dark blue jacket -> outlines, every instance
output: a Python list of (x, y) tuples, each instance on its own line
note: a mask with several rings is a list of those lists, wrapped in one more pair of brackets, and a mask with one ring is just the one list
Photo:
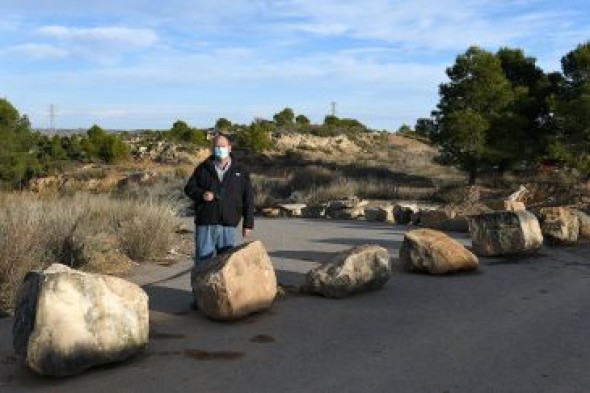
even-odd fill
[[(254, 225), (254, 197), (249, 173), (232, 156), (230, 168), (224, 175), (222, 183), (220, 182), (215, 168), (214, 156), (211, 156), (196, 167), (183, 190), (195, 203), (195, 225), (220, 225), (236, 227), (243, 217), (242, 227), (252, 229)], [(203, 194), (207, 191), (211, 191), (215, 197), (214, 201), (206, 202), (203, 198)]]

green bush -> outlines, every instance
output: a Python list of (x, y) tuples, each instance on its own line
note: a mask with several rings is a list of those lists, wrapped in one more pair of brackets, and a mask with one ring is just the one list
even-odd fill
[(207, 143), (206, 136), (205, 132), (201, 130), (195, 128), (191, 128), (186, 122), (179, 120), (173, 124), (172, 128), (168, 131), (167, 135), (169, 140), (180, 142), (184, 142), (193, 144), (198, 145), (203, 145)]
[(116, 163), (127, 159), (129, 155), (129, 150), (127, 146), (123, 141), (120, 136), (113, 134), (108, 134), (101, 128), (97, 125), (93, 125), (87, 132), (87, 137), (80, 142), (82, 149), (87, 157), (100, 160), (106, 163)]
[(254, 152), (261, 152), (272, 147), (272, 142), (270, 136), (270, 131), (266, 125), (266, 124), (259, 122), (253, 122), (249, 127), (237, 133), (236, 138), (236, 142), (239, 146)]

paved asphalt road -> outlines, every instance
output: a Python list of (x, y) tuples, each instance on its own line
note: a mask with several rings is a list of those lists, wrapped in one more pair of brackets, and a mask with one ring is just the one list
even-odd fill
[[(189, 262), (136, 274), (135, 281), (143, 284), (150, 297), (152, 338), (146, 354), (118, 365), (99, 368), (69, 379), (41, 378), (15, 365), (11, 353), (10, 319), (0, 319), (0, 392), (281, 392), (590, 392), (590, 246), (572, 248), (544, 249), (535, 257), (519, 260), (485, 259), (478, 273), (436, 277), (396, 271), (385, 289), (340, 300), (293, 294), (277, 301), (271, 311), (232, 324), (209, 321), (190, 308), (189, 276), (183, 273)], [(276, 267), (279, 281), (288, 284), (300, 283), (305, 272), (333, 252), (367, 242), (382, 244), (396, 257), (405, 228), (351, 221), (275, 220), (259, 219), (255, 236), (265, 242)], [(467, 246), (469, 241), (464, 234), (455, 234)]]

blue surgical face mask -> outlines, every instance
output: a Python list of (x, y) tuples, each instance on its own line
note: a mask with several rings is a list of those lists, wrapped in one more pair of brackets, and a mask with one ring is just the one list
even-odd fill
[(214, 149), (214, 156), (217, 158), (224, 159), (229, 157), (229, 148), (227, 147), (223, 147), (215, 146)]

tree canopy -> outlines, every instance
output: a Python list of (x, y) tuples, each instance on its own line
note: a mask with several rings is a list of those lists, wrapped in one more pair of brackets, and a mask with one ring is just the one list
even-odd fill
[(447, 69), (449, 81), (439, 86), (439, 102), (431, 117), (419, 119), (416, 124), (416, 133), (428, 137), (439, 145), (441, 161), (458, 166), (468, 171), (471, 183), (475, 182), (479, 171), (488, 168), (502, 171), (516, 167), (531, 166), (546, 160), (556, 161), (590, 176), (590, 42), (578, 46), (562, 58), (562, 73), (545, 73), (536, 64), (536, 59), (525, 54), (521, 49), (503, 48), (493, 53), (474, 46), (456, 58), (455, 63)]

